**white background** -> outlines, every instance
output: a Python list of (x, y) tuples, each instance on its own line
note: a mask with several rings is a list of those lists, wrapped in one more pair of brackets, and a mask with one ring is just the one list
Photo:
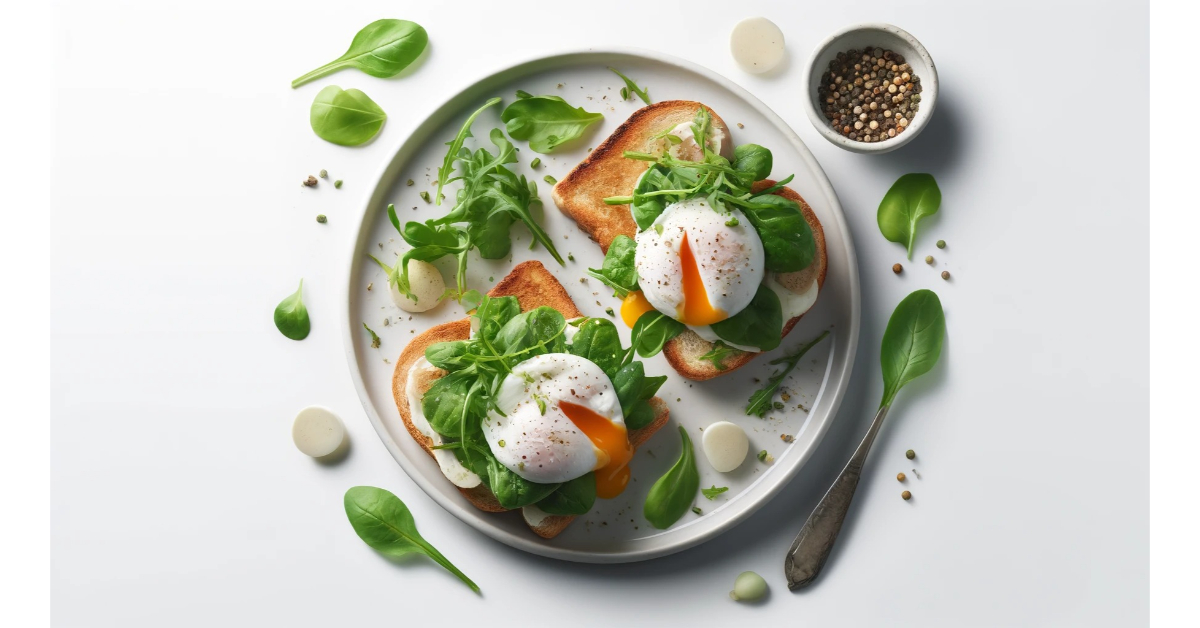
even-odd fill
[[(500, 625), (578, 617), (581, 623), (742, 620), (871, 625), (1132, 625), (1147, 615), (1147, 267), (1146, 8), (1132, 4), (1095, 13), (1053, 3), (1008, 4), (1002, 13), (934, 3), (857, 3), (853, 12), (818, 6), (801, 11), (739, 3), (736, 18), (764, 13), (783, 26), (791, 64), (775, 77), (753, 78), (737, 71), (726, 52), (727, 12), (607, 3), (600, 9), (413, 7), (280, 4), (95, 10), (84, 4), (61, 6), (52, 53), (57, 65), (53, 254), (53, 599), (56, 624), (70, 626), (433, 621), (438, 614)], [(586, 45), (640, 45), (680, 53), (745, 85), (778, 111), (810, 145), (842, 198), (858, 248), (864, 295), (863, 341), (847, 402), (821, 449), (792, 485), (749, 521), (707, 545), (652, 563), (610, 567), (575, 566), (527, 556), (485, 539), (433, 505), (398, 469), (366, 423), (350, 384), (338, 332), (342, 272), (366, 189), (360, 187), (426, 112), (470, 80), (533, 53)], [(937, 115), (923, 135), (897, 153), (874, 158), (844, 153), (818, 137), (798, 104), (800, 63), (827, 32), (864, 17), (897, 23), (923, 40), (938, 64), (943, 87)], [(877, 346), (891, 306), (917, 286), (937, 289), (947, 309), (948, 339), (939, 368), (904, 391), (880, 438), (847, 527), (822, 578), (805, 593), (788, 593), (781, 577), (782, 552), (857, 441), (880, 393)], [(422, 561), (393, 566), (360, 544), (340, 511), (341, 493), (352, 484), (382, 485), (408, 502), (426, 536), (484, 588), (481, 599)], [(339, 54), (357, 29), (378, 16), (413, 19), (431, 31), (431, 54), (411, 76), (384, 81), (347, 71), (293, 92), (287, 81)], [(873, 208), (895, 177), (911, 170), (935, 173), (943, 190), (942, 213), (922, 226), (917, 254), (933, 253), (955, 277), (947, 284), (916, 260), (897, 278), (889, 268), (903, 253), (877, 233)], [(307, 127), (308, 104), (321, 84), (364, 88), (390, 113), (383, 135), (366, 148), (346, 149), (323, 143)], [(322, 467), (296, 453), (287, 436), (292, 414), (312, 402), (334, 407), (347, 419), (355, 447), (340, 466)], [(274, 331), (269, 311), (302, 274), (315, 327), (308, 341), (292, 344)], [(768, 576), (773, 594), (761, 607), (738, 607), (725, 597), (734, 575), (747, 568)], [(913, 502), (903, 503), (894, 479), (910, 446), (921, 455)], [(322, 167), (348, 182), (339, 193), (303, 194), (297, 182)]]

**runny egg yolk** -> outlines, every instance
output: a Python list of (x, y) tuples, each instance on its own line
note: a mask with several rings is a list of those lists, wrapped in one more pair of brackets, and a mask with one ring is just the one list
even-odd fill
[(722, 310), (712, 307), (702, 281), (696, 260), (691, 248), (687, 233), (684, 232), (680, 253), (682, 275), (683, 303), (678, 314), (680, 321), (688, 325), (697, 326), (707, 326), (726, 319), (728, 315)]
[(623, 299), (620, 309), (620, 314), (623, 321), (631, 328), (632, 328), (640, 317), (647, 312), (654, 310), (654, 308), (647, 299), (641, 290), (631, 292)]
[(605, 417), (584, 406), (560, 400), (559, 408), (574, 424), (577, 428), (587, 436), (598, 451), (598, 465), (595, 470), (596, 492), (598, 497), (608, 499), (616, 497), (624, 490), (630, 479), (628, 464), (633, 455), (633, 448), (629, 442), (627, 432), (623, 424), (616, 424)]

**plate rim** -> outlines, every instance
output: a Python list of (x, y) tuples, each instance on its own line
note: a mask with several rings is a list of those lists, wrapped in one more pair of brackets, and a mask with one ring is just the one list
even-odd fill
[[(429, 110), (411, 130), (393, 145), (386, 160), (371, 179), (370, 193), (363, 208), (346, 270), (342, 304), (342, 332), (343, 348), (357, 396), (375, 431), (393, 458), (409, 478), (430, 498), (450, 514), (489, 537), (511, 547), (544, 557), (574, 562), (603, 564), (637, 562), (673, 554), (706, 542), (742, 523), (790, 484), (811, 458), (836, 418), (852, 376), (861, 326), (861, 283), (852, 235), (839, 199), (828, 176), (802, 139), (781, 116), (746, 89), (707, 67), (666, 53), (635, 47), (584, 47), (527, 56), (487, 70)], [(831, 202), (830, 212), (840, 231), (848, 265), (850, 320), (846, 336), (847, 358), (839, 372), (830, 372), (822, 384), (835, 375), (840, 383), (830, 392), (829, 419), (817, 425), (811, 442), (791, 468), (783, 471), (774, 486), (720, 523), (687, 536), (663, 542), (651, 547), (602, 553), (552, 546), (536, 536), (516, 534), (496, 526), (482, 523), (459, 513), (462, 506), (441, 493), (418, 471), (400, 448), (372, 404), (354, 347), (354, 284), (362, 261), (359, 248), (364, 230), (369, 230), (373, 216), (370, 210), (387, 191), (392, 184), (384, 180), (400, 152), (427, 120), (465, 96), (479, 84), (501, 74), (516, 73), (528, 67), (533, 72), (540, 65), (605, 55), (634, 57), (679, 68), (700, 75), (732, 93), (772, 123), (795, 148), (804, 163), (818, 174), (816, 183)]]

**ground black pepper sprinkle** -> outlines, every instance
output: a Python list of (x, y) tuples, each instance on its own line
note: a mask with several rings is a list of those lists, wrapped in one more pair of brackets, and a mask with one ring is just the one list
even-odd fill
[(854, 49), (839, 54), (831, 61), (818, 86), (818, 98), (823, 114), (837, 132), (854, 141), (867, 142), (885, 141), (904, 132), (919, 109), (922, 87), (919, 78), (900, 54), (877, 47), (860, 50)]

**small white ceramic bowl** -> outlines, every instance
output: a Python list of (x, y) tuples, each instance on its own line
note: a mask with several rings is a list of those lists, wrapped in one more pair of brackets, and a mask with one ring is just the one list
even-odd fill
[[(835, 32), (815, 49), (806, 67), (803, 83), (807, 90), (804, 105), (811, 122), (824, 137), (832, 143), (849, 151), (861, 153), (884, 153), (897, 149), (915, 138), (923, 129), (935, 110), (938, 92), (938, 77), (933, 60), (922, 44), (908, 32), (893, 25), (882, 23), (867, 23), (850, 26)], [(818, 94), (819, 81), (836, 55), (852, 49), (863, 49), (868, 47), (878, 47), (900, 54), (920, 79), (922, 92), (918, 111), (904, 132), (886, 140), (868, 143), (849, 139), (833, 129), (831, 122), (824, 116)]]

